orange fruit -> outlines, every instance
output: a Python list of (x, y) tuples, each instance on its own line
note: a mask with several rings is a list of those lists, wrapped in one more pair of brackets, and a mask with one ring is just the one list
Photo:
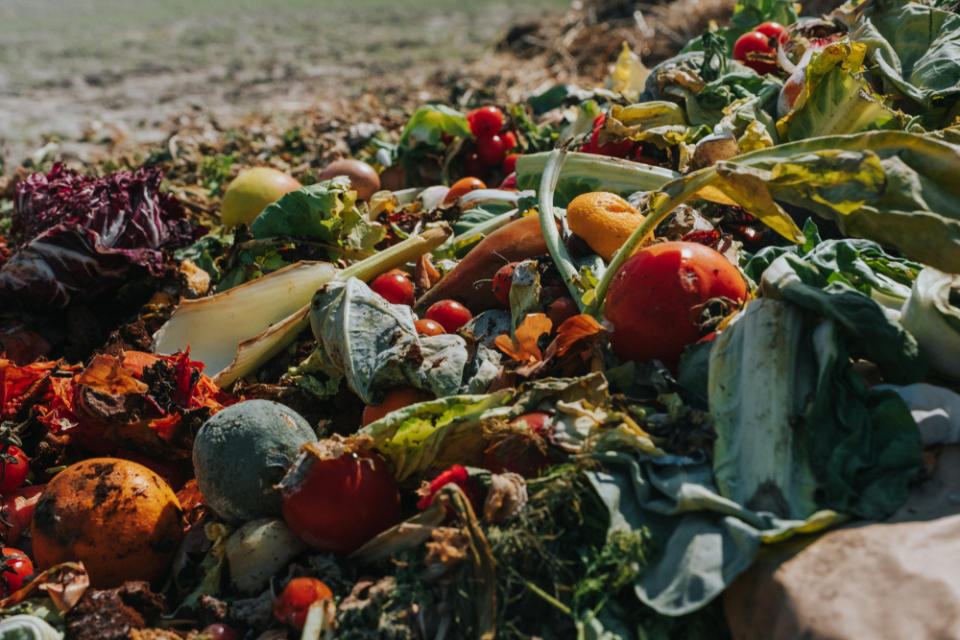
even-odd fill
[(62, 562), (82, 561), (87, 569), (92, 586), (99, 588), (116, 587), (129, 580), (145, 580), (158, 584), (167, 574), (183, 536), (180, 505), (173, 491), (161, 477), (146, 467), (127, 460), (112, 458), (93, 458), (71, 465), (51, 480), (38, 501), (31, 525), (34, 557), (38, 569), (45, 569)]
[(477, 189), (485, 189), (486, 185), (483, 181), (475, 177), (464, 177), (457, 181), (453, 184), (443, 200), (443, 204), (448, 204), (453, 202), (457, 199), (470, 192)]
[(258, 167), (241, 172), (228, 186), (224, 194), (221, 206), (221, 223), (228, 227), (236, 226), (242, 223), (249, 226), (253, 221), (266, 207), (287, 193), (301, 187), (301, 183), (287, 174), (276, 169), (264, 167)]
[(566, 212), (567, 221), (571, 231), (584, 240), (595, 252), (606, 260), (610, 259), (645, 218), (639, 211), (618, 195), (607, 192), (590, 192), (578, 196), (569, 203)]

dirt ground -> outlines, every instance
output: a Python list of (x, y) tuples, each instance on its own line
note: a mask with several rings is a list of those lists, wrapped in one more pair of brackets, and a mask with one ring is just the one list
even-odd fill
[(0, 5), (0, 157), (12, 168), (53, 140), (68, 154), (87, 154), (104, 142), (158, 142), (164, 140), (181, 119), (205, 113), (225, 126), (241, 116), (315, 110), (334, 113), (352, 98), (371, 93), (382, 103), (448, 98), (450, 79), (474, 73), (471, 67), (492, 54), (493, 44), (514, 22), (541, 18), (568, 8), (566, 0), (524, 0), (466, 3), (453, 0), (279, 0), (267, 3), (254, 0), (4, 0)]

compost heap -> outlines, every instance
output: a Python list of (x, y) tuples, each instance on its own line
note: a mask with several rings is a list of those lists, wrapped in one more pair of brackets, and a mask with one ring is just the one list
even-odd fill
[[(766, 546), (854, 521), (886, 519), (926, 475), (925, 449), (952, 441), (911, 412), (919, 388), (956, 407), (960, 362), (960, 19), (951, 8), (890, 0), (847, 5), (822, 18), (798, 18), (793, 2), (754, 0), (739, 4), (729, 27), (710, 29), (679, 54), (648, 70), (625, 46), (603, 89), (558, 85), (517, 104), (422, 105), (399, 127), (351, 127), (348, 151), (359, 164), (325, 168), (298, 127), (270, 146), (234, 134), (225, 147), (169, 145), (110, 174), (90, 176), (50, 163), (8, 181), (0, 239), (0, 416), (3, 426), (3, 593), (0, 636), (83, 637), (239, 637), (719, 638), (728, 632), (717, 598)], [(246, 174), (256, 164), (281, 169)]]

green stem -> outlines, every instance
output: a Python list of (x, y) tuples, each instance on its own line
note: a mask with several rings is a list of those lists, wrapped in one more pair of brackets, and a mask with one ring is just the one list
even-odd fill
[(717, 176), (716, 170), (711, 166), (677, 179), (665, 185), (660, 191), (668, 197), (659, 200), (612, 258), (595, 290), (595, 298), (587, 311), (593, 315), (598, 316), (604, 302), (607, 291), (615, 275), (638, 246), (677, 206), (690, 199), (699, 191), (715, 180)]
[(335, 279), (343, 282), (353, 276), (364, 281), (369, 281), (374, 277), (391, 269), (402, 265), (434, 249), (444, 242), (453, 233), (448, 226), (429, 228), (417, 235), (413, 236), (337, 272)]
[(581, 313), (585, 311), (586, 306), (582, 299), (582, 293), (577, 283), (580, 278), (577, 270), (560, 238), (556, 223), (553, 204), (554, 194), (566, 153), (564, 149), (554, 149), (548, 156), (539, 187), (538, 191), (539, 201), (539, 219), (543, 238), (550, 254), (571, 296), (575, 301)]
[(508, 567), (513, 575), (523, 582), (527, 588), (546, 602), (568, 616), (572, 617), (574, 612), (566, 605), (545, 591), (540, 587), (527, 579), (517, 572), (513, 567)]

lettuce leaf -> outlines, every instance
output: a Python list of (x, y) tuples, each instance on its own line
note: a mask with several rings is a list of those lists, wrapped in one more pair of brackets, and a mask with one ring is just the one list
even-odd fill
[(852, 34), (854, 39), (865, 44), (869, 51), (868, 55), (882, 81), (884, 93), (900, 95), (908, 100), (903, 109), (922, 116), (928, 127), (937, 128), (949, 124), (955, 114), (957, 101), (960, 97), (960, 16), (955, 13), (904, 0), (876, 0), (862, 5)]
[(868, 129), (882, 128), (894, 119), (894, 114), (872, 90), (863, 75), (863, 63), (868, 48), (863, 43), (842, 41), (831, 44), (813, 55), (805, 71), (804, 85), (790, 112), (777, 122), (777, 131), (783, 140), (798, 140), (826, 135), (855, 133)]
[(267, 206), (251, 225), (251, 231), (256, 239), (282, 236), (320, 241), (336, 247), (371, 250), (386, 236), (386, 230), (379, 223), (368, 221), (356, 205), (356, 192), (350, 189), (349, 179), (343, 175), (333, 179), (298, 189), (286, 194), (277, 201)]

